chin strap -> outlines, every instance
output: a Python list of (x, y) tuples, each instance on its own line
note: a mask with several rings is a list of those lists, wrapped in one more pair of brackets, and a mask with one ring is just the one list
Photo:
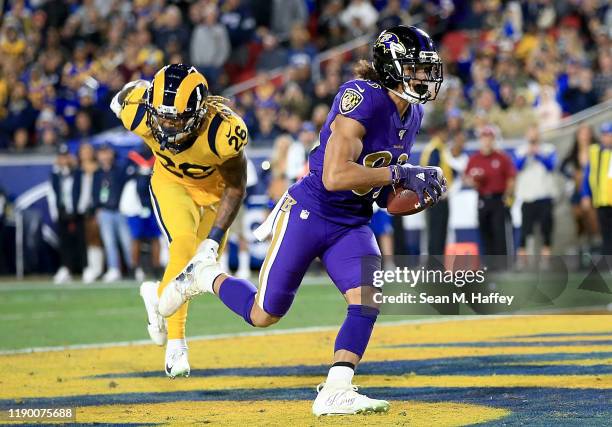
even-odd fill
[(404, 83), (405, 86), (405, 90), (401, 93), (391, 88), (387, 87), (388, 90), (396, 95), (402, 99), (410, 103), (411, 104), (425, 104), (429, 99), (429, 97), (423, 99), (417, 96), (419, 95), (410, 95), (405, 91), (410, 90), (406, 88), (406, 84)]

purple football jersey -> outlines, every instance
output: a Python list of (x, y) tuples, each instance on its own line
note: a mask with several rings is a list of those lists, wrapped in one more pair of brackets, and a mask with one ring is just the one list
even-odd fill
[(331, 133), (330, 127), (336, 116), (340, 114), (358, 121), (364, 126), (366, 133), (363, 139), (363, 149), (356, 162), (367, 167), (384, 167), (394, 164), (408, 163), (409, 154), (420, 126), (423, 115), (423, 105), (411, 105), (402, 121), (395, 105), (384, 88), (372, 81), (358, 79), (349, 81), (342, 85), (334, 100), (331, 110), (320, 133), (320, 144), (311, 151), (309, 158), (310, 173), (289, 189), (289, 193), (310, 211), (331, 221), (347, 225), (359, 225), (367, 223), (372, 215), (372, 205), (382, 188), (366, 188), (349, 191), (339, 191), (331, 192), (325, 189), (322, 180), (324, 157), (326, 146)]

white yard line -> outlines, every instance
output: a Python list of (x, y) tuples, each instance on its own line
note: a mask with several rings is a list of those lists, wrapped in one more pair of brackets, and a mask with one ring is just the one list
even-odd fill
[[(10, 284), (4, 284), (0, 281), (0, 293), (4, 292), (23, 291), (60, 290), (87, 290), (91, 289), (100, 290), (125, 289), (133, 289), (137, 290), (141, 282), (131, 281), (125, 281), (117, 283), (112, 283), (96, 282), (89, 284), (84, 284), (81, 282), (76, 282), (56, 285), (49, 279), (48, 283), (40, 283), (43, 281), (30, 282), (32, 281), (16, 282), (10, 282)], [(322, 277), (312, 276), (310, 277), (306, 276), (301, 284), (306, 285), (333, 286), (327, 277), (321, 276)], [(255, 274), (251, 278), (256, 279)]]
[[(229, 338), (280, 335), (284, 335), (298, 333), (323, 332), (334, 331), (338, 330), (339, 326), (321, 326), (319, 327), (309, 327), (259, 331), (251, 332), (231, 333), (207, 335), (188, 337), (188, 341), (216, 340)], [(151, 340), (136, 340), (134, 341), (125, 341), (104, 343), (72, 345), (64, 346), (37, 347), (13, 350), (6, 350), (0, 351), (0, 355), (9, 355), (29, 353), (48, 352), (71, 350), (93, 349), (97, 349), (113, 347), (122, 347), (140, 345), (152, 345)], [(395, 326), (411, 324), (422, 324), (443, 323), (459, 321), (467, 321), (483, 319), (483, 316), (471, 316), (449, 316), (442, 318), (437, 318), (417, 319), (385, 322), (380, 320), (379, 324), (383, 324), (386, 326)], [(487, 316), (486, 319), (509, 317), (508, 315)]]
[[(55, 310), (53, 311), (47, 311), (28, 313), (0, 314), (0, 322), (5, 321), (18, 321), (26, 319), (40, 319), (55, 318), (65, 316), (67, 312), (60, 310)], [(78, 317), (78, 315), (87, 316), (105, 316), (122, 315), (135, 312), (143, 312), (142, 308), (130, 307), (123, 308), (112, 308), (93, 310), (95, 311), (88, 310), (74, 311), (70, 312), (71, 316), (69, 317)]]

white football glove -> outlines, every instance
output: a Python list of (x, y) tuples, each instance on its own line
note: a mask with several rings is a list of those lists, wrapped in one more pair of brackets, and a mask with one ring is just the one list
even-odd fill
[(120, 116), (121, 110), (123, 106), (123, 102), (127, 96), (134, 88), (139, 87), (143, 87), (148, 88), (151, 83), (145, 80), (139, 79), (128, 83), (115, 95), (111, 101), (110, 105), (110, 109), (114, 112), (118, 119)]
[(204, 254), (205, 258), (210, 260), (216, 262), (218, 258), (219, 243), (214, 240), (210, 239), (206, 239), (197, 247), (197, 252)]

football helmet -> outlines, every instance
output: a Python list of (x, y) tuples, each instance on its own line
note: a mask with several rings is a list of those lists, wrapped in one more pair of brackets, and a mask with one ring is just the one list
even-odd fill
[[(430, 36), (421, 29), (411, 26), (398, 25), (385, 30), (379, 35), (373, 46), (373, 66), (380, 78), (382, 85), (408, 102), (415, 104), (423, 104), (436, 98), (443, 79), (443, 66)], [(401, 92), (396, 90), (399, 85), (403, 86)]]
[(153, 136), (160, 145), (161, 150), (168, 149), (176, 153), (183, 151), (191, 146), (195, 140), (203, 119), (207, 112), (206, 101), (208, 94), (208, 86), (205, 77), (194, 68), (183, 64), (173, 64), (162, 67), (155, 75), (151, 85), (147, 90), (145, 98), (145, 103), (147, 114), (147, 125)]

